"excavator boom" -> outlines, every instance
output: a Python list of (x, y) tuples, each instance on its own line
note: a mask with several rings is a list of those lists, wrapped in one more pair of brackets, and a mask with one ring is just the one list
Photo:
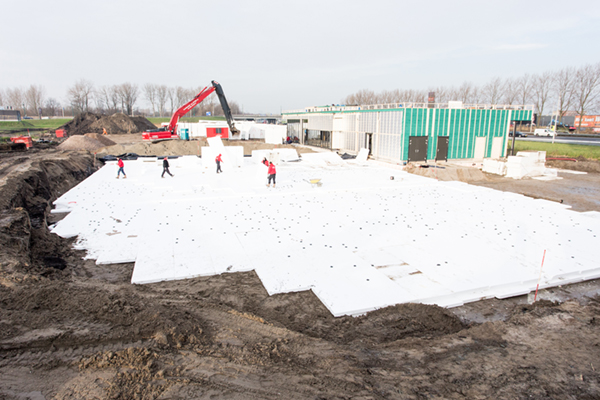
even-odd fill
[(236, 134), (240, 132), (235, 128), (231, 112), (221, 86), (219, 83), (213, 80), (211, 86), (204, 87), (194, 98), (176, 110), (173, 114), (167, 127), (155, 130), (143, 132), (142, 136), (144, 140), (160, 140), (173, 139), (178, 137), (176, 132), (178, 120), (186, 114), (205, 99), (211, 94), (216, 91), (218, 97), (232, 134)]
[(223, 91), (221, 85), (217, 82), (213, 80), (212, 83), (213, 87), (216, 91), (218, 97), (224, 114), (232, 134), (237, 134), (240, 132), (234, 127), (233, 119), (230, 107), (229, 107)]

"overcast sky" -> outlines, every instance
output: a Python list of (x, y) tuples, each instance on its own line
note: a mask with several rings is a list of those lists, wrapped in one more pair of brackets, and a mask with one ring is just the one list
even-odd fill
[[(54, 97), (64, 104), (68, 87), (83, 77), (98, 86), (129, 82), (138, 84), (153, 83), (190, 88), (208, 85), (213, 78), (221, 83), (228, 99), (237, 102), (247, 112), (276, 113), (280, 111), (341, 102), (348, 95), (360, 90), (426, 89), (440, 85), (450, 86), (469, 81), (480, 86), (495, 76), (505, 78), (600, 62), (600, 1), (535, 1), (519, 0), (487, 1), (431, 0), (427, 1), (329, 0), (277, 1), (205, 1), (103, 0), (99, 1), (65, 0), (3, 1), (0, 6), (3, 18), (0, 27), (0, 88), (27, 87), (31, 84), (44, 85), (47, 97)], [(142, 95), (138, 107), (146, 104)]]

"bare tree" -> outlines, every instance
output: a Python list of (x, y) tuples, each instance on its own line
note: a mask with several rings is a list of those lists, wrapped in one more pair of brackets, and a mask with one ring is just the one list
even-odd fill
[(367, 89), (362, 89), (357, 92), (346, 97), (344, 103), (354, 105), (363, 105), (376, 104), (376, 96), (374, 91)]
[(76, 112), (88, 112), (90, 109), (90, 105), (94, 89), (93, 83), (84, 79), (80, 79), (71, 87), (67, 90), (67, 95), (69, 102)]
[(557, 72), (552, 75), (552, 88), (558, 104), (558, 116), (560, 123), (565, 114), (572, 105), (575, 91), (575, 68), (565, 68)]
[(157, 85), (148, 83), (146, 84), (145, 84), (143, 88), (145, 97), (148, 102), (150, 102), (152, 109), (152, 116), (155, 116), (157, 101)]
[(122, 84), (117, 87), (117, 92), (119, 95), (123, 111), (128, 115), (133, 115), (134, 107), (138, 97), (139, 89), (137, 85), (128, 82)]
[(377, 102), (383, 104), (387, 104), (396, 103), (402, 101), (400, 93), (398, 89), (394, 90), (386, 90), (381, 92), (377, 97)]
[(117, 95), (114, 92), (114, 87), (108, 86), (103, 86), (94, 92), (94, 97), (96, 105), (98, 112), (110, 114), (116, 111), (111, 109), (112, 103), (112, 97)]
[(543, 114), (544, 108), (549, 98), (551, 90), (552, 79), (552, 75), (550, 72), (546, 72), (540, 75), (532, 75), (532, 90), (534, 97), (534, 101), (536, 109), (540, 118)]
[(15, 88), (11, 89), (10, 88), (6, 90), (7, 104), (10, 107), (14, 110), (20, 110), (22, 115), (25, 115), (26, 111), (23, 90), (19, 88)]
[(498, 77), (495, 77), (488, 82), (483, 88), (483, 94), (486, 102), (493, 105), (498, 104), (501, 99), (503, 91), (504, 85), (502, 79)]
[(600, 81), (600, 62), (595, 65), (587, 65), (579, 68), (575, 75), (576, 92), (575, 103), (579, 117), (579, 123), (577, 129), (578, 133), (581, 127), (582, 117), (587, 113), (589, 108), (594, 104), (599, 95)]
[(6, 95), (4, 94), (4, 90), (0, 89), (0, 107), (3, 107), (7, 105), (6, 100)]
[(428, 90), (428, 92), (434, 92), (435, 94), (435, 102), (438, 103), (443, 103), (448, 101), (448, 88), (444, 86), (439, 86), (435, 88), (433, 88)]
[(481, 88), (477, 86), (474, 86), (472, 92), (471, 90), (471, 95), (469, 98), (469, 103), (472, 104), (478, 104), (480, 103), (483, 96), (483, 92)]
[(474, 86), (471, 82), (467, 82), (465, 81), (458, 89), (456, 95), (457, 93), (457, 100), (458, 100), (462, 101), (464, 105), (465, 104), (469, 102), (471, 98), (473, 90), (474, 90)]
[[(216, 115), (221, 108), (217, 106), (217, 102), (215, 94), (214, 93), (209, 96), (201, 103), (201, 107), (200, 112), (205, 115), (209, 111), (213, 116)], [(215, 112), (215, 108), (216, 106), (217, 110)]]
[(454, 86), (448, 86), (450, 87), (446, 87), (446, 100), (445, 102), (453, 101), (457, 101), (459, 97), (459, 90)]
[(503, 102), (508, 105), (512, 105), (518, 101), (519, 95), (519, 83), (518, 79), (508, 78), (505, 82), (503, 88)]
[(534, 80), (533, 77), (528, 74), (526, 74), (518, 79), (518, 100), (521, 105), (524, 105), (531, 101), (531, 92), (532, 94)]
[(230, 102), (228, 102), (232, 114), (239, 114), (241, 113), (241, 109), (238, 103), (234, 101)]
[(165, 115), (166, 109), (165, 109), (167, 101), (168, 95), (168, 89), (166, 85), (157, 86), (156, 91), (157, 104), (159, 113), (159, 116), (162, 117)]
[(25, 91), (24, 96), (27, 107), (31, 115), (39, 115), (41, 119), (41, 115), (40, 111), (43, 105), (45, 98), (45, 90), (43, 86), (39, 85), (30, 85), (30, 87)]
[(56, 116), (61, 107), (59, 102), (55, 99), (54, 98), (51, 98), (47, 99), (44, 105), (44, 114), (47, 116)]
[(167, 98), (170, 110), (170, 111), (171, 116), (174, 112), (176, 108), (177, 101), (176, 94), (176, 89), (174, 88), (169, 87), (168, 89), (167, 87)]

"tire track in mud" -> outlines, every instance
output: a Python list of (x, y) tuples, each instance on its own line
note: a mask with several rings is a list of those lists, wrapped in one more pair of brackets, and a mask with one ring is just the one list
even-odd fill
[(72, 346), (57, 346), (53, 344), (41, 346), (23, 346), (0, 350), (0, 368), (10, 365), (11, 367), (24, 366), (40, 366), (56, 362), (61, 365), (69, 365), (74, 362), (78, 362), (82, 357), (87, 357), (104, 352), (125, 350), (129, 348), (143, 348), (155, 346), (155, 341), (151, 339), (136, 340), (138, 341), (124, 342), (117, 340), (112, 340), (104, 342), (98, 342), (78, 343)]

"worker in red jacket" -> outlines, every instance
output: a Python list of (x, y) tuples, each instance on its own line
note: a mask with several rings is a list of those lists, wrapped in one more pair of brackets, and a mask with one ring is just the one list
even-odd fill
[(222, 159), (221, 154), (220, 154), (216, 157), (215, 161), (216, 161), (217, 168), (216, 172), (218, 173), (222, 172), (221, 167), (220, 165), (223, 160)]
[(119, 167), (117, 178), (118, 180), (119, 178), (121, 173), (123, 173), (124, 177), (125, 180), (126, 176), (126, 175), (124, 171), (124, 163), (122, 159), (120, 158), (119, 157), (117, 164)]
[(270, 187), (271, 179), (273, 182), (273, 188), (275, 188), (276, 181), (275, 183), (276, 177), (276, 170), (275, 165), (271, 162), (269, 163), (268, 172), (268, 182), (267, 187)]

